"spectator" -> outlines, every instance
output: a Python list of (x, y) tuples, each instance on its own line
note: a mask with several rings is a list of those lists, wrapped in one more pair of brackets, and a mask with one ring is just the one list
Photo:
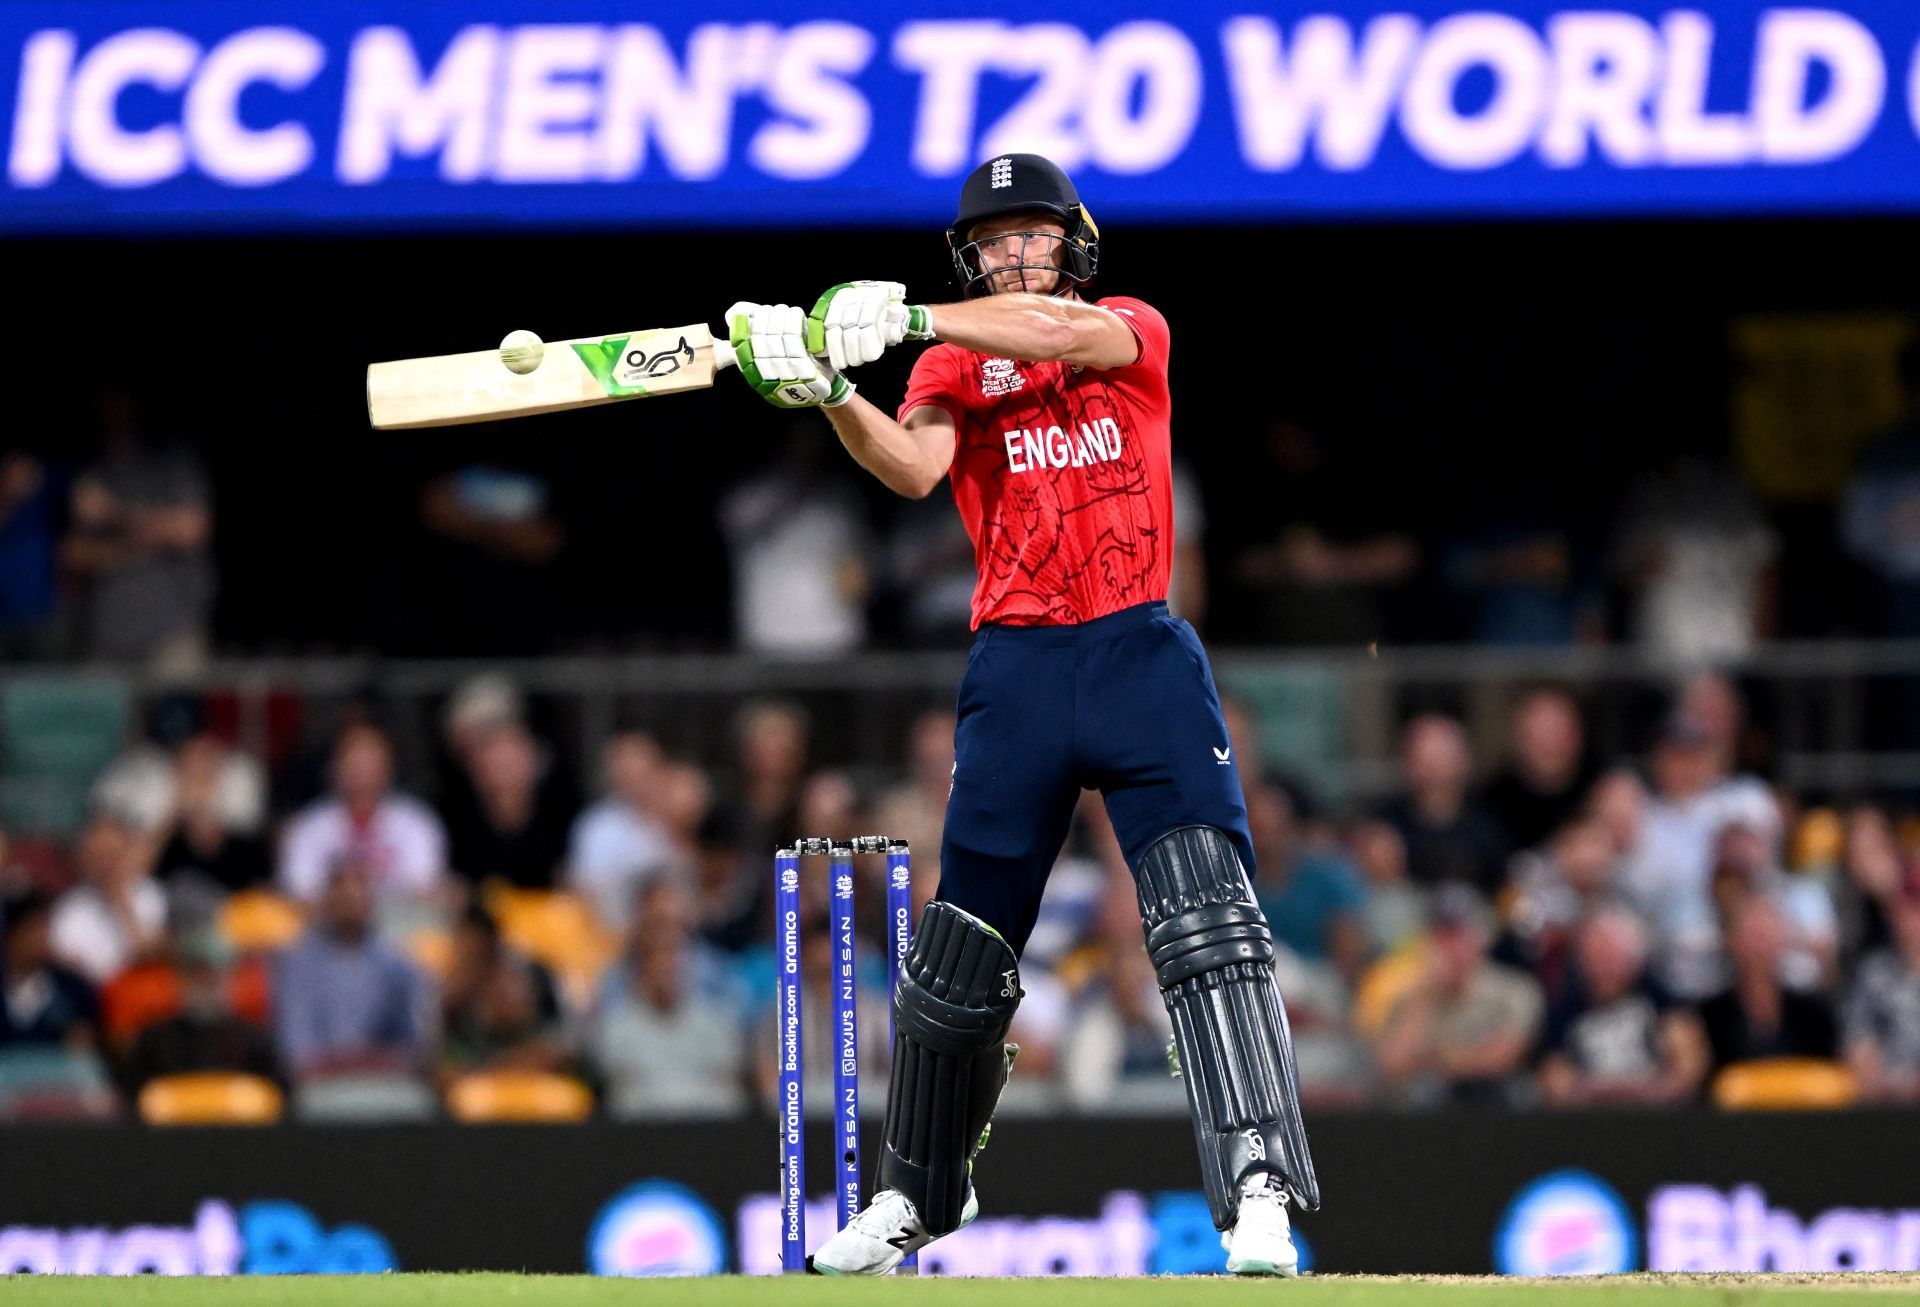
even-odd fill
[(116, 818), (102, 815), (89, 823), (80, 836), (75, 854), (81, 883), (61, 897), (53, 909), (52, 944), (56, 957), (99, 987), (162, 942), (166, 923), (166, 895), (152, 877), (152, 845)]
[(1566, 692), (1542, 688), (1525, 695), (1514, 712), (1507, 765), (1486, 789), (1485, 804), (1512, 849), (1534, 849), (1576, 817), (1595, 778), (1586, 756), (1585, 729), (1579, 708)]
[(375, 877), (367, 870), (348, 862), (328, 874), (312, 923), (300, 941), (280, 956), (274, 986), (276, 1035), (282, 1063), (296, 1079), (348, 1071), (414, 1071), (423, 1066), (433, 1037), (432, 986), (413, 964), (378, 942), (373, 932)]
[(1398, 829), (1407, 846), (1409, 872), (1414, 883), (1428, 886), (1458, 881), (1487, 894), (1499, 892), (1505, 880), (1508, 845), (1496, 821), (1468, 795), (1473, 765), (1466, 734), (1458, 721), (1437, 713), (1414, 718), (1403, 734), (1402, 771), (1407, 793), (1387, 806), (1381, 816)]
[(1643, 817), (1644, 855), (1634, 864), (1626, 887), (1656, 929), (1662, 982), (1679, 997), (1696, 1000), (1718, 986), (1717, 948), (1719, 929), (1711, 892), (1715, 841), (1720, 828), (1736, 821), (1751, 824), (1776, 841), (1781, 827), (1777, 805), (1771, 793), (1757, 781), (1727, 778), (1716, 739), (1700, 723), (1681, 715), (1667, 722), (1653, 756), (1654, 794)]
[(564, 860), (572, 812), (560, 795), (542, 782), (549, 765), (540, 746), (525, 726), (516, 721), (493, 726), (473, 745), (468, 772), (476, 803), (443, 812), (450, 868), (471, 883), (500, 880), (522, 888), (553, 888)]
[(252, 796), (228, 782), (232, 774), (229, 749), (213, 735), (201, 732), (188, 739), (176, 753), (177, 793), (176, 815), (172, 830), (158, 856), (155, 873), (176, 903), (186, 900), (209, 902), (226, 894), (261, 885), (270, 879), (272, 868), (266, 844), (249, 832), (258, 824)]
[[(802, 878), (801, 955), (803, 1028), (808, 1032), (832, 1030), (836, 968), (824, 877)], [(867, 938), (856, 940), (857, 1040), (861, 1051), (860, 1081), (861, 1093), (877, 1102), (884, 1098), (890, 1065), (889, 1006), (882, 950)], [(756, 1095), (762, 1103), (773, 1104), (777, 1082), (775, 1056), (777, 1041), (770, 1008), (755, 1004), (755, 1013), (764, 1013), (767, 1019), (754, 1022), (752, 1047), (757, 1055), (752, 1065)], [(836, 1040), (809, 1036), (804, 1042), (805, 1094), (810, 1102), (832, 1101)], [(771, 993), (771, 974), (764, 988), (756, 981), (753, 994)], [(816, 892), (805, 888), (810, 883), (818, 887)]]
[(1205, 547), (1206, 517), (1204, 500), (1198, 480), (1189, 466), (1177, 456), (1173, 460), (1174, 550), (1168, 597), (1170, 611), (1204, 632), (1209, 594)]
[(868, 545), (859, 501), (841, 480), (822, 469), (823, 449), (816, 432), (796, 426), (790, 435), (785, 459), (734, 487), (720, 502), (719, 516), (732, 564), (736, 639), (750, 652), (784, 657), (829, 658), (856, 650), (866, 641), (865, 601), (870, 581), (864, 560)]
[(765, 937), (770, 927), (763, 849), (748, 851), (731, 816), (721, 809), (709, 813), (700, 830), (695, 885), (697, 932), (702, 942), (730, 954), (740, 954)]
[(622, 932), (629, 927), (638, 888), (648, 880), (683, 863), (684, 859), (657, 813), (666, 761), (654, 739), (639, 730), (622, 730), (611, 737), (602, 752), (607, 794), (580, 814), (572, 826), (567, 863), (569, 887), (588, 898), (603, 924)]
[(531, 654), (544, 650), (558, 625), (555, 600), (558, 566), (567, 544), (565, 513), (558, 508), (555, 481), (545, 471), (514, 463), (529, 451), (524, 445), (511, 453), (496, 449), (496, 458), (474, 458), (430, 481), (420, 497), (420, 522), (429, 534), (422, 554), (426, 572), (426, 611), (430, 613), (434, 651), (494, 655)]
[(1599, 821), (1577, 820), (1562, 828), (1548, 848), (1520, 859), (1505, 933), (1495, 956), (1531, 971), (1551, 1000), (1562, 994), (1577, 926), (1595, 912), (1626, 901), (1616, 882), (1617, 864), (1611, 840)]
[(1632, 627), (1636, 639), (1651, 656), (1682, 666), (1732, 662), (1746, 655), (1773, 629), (1778, 541), (1750, 490), (1726, 467), (1700, 459), (1681, 458), (1644, 480), (1622, 511), (1614, 553), (1614, 569), (1634, 593)]
[[(1023, 969), (1042, 968), (1052, 971), (1074, 965), (1068, 960), (1086, 945), (1099, 940), (1102, 915), (1114, 902), (1131, 909), (1137, 898), (1131, 872), (1127, 870), (1103, 803), (1096, 792), (1086, 791), (1076, 805), (1064, 848), (1049, 874), (1034, 925), (1022, 954)], [(930, 900), (939, 881), (922, 876), (915, 857), (915, 921), (922, 896)], [(1136, 912), (1131, 937), (1136, 947), (1139, 942), (1139, 924)]]
[(57, 599), (56, 518), (60, 494), (44, 462), (23, 450), (0, 454), (0, 657), (11, 659), (44, 657), (53, 651)]
[(922, 712), (912, 724), (909, 746), (909, 779), (882, 796), (876, 808), (876, 820), (882, 833), (909, 841), (916, 876), (924, 875), (937, 882), (946, 806), (954, 765), (954, 713), (946, 708)]
[(470, 771), (475, 753), (483, 741), (497, 728), (524, 723), (527, 719), (524, 696), (515, 682), (503, 674), (487, 672), (468, 677), (457, 686), (443, 707), (441, 714), (441, 737), (448, 763), (460, 772)]
[(1544, 1056), (1539, 1075), (1542, 1096), (1550, 1105), (1631, 1104), (1657, 1105), (1682, 1102), (1696, 1095), (1707, 1066), (1707, 1048), (1698, 1020), (1691, 1010), (1675, 1004), (1646, 974), (1648, 942), (1641, 920), (1625, 907), (1603, 907), (1585, 918), (1577, 928), (1577, 963), (1570, 986), (1548, 1013), (1543, 1040)]
[[(1059, 1060), (1062, 1089), (1068, 1101), (1078, 1107), (1098, 1106), (1127, 1091), (1150, 1094), (1159, 1086), (1170, 1086), (1168, 1052), (1173, 1031), (1151, 962), (1140, 945), (1139, 921), (1130, 897), (1110, 893), (1099, 903), (1095, 938), (1062, 967), (1061, 974), (1075, 989)], [(1163, 1090), (1170, 1102), (1183, 1101), (1183, 1091)]]
[[(617, 1116), (733, 1114), (744, 1107), (745, 1052), (741, 1009), (721, 980), (722, 967), (693, 936), (693, 903), (686, 890), (670, 877), (649, 881), (643, 890), (627, 953), (610, 975), (590, 1020), (587, 1041), (588, 1053), (603, 1083), (608, 1109)], [(818, 922), (819, 930), (807, 936), (807, 949), (825, 948), (825, 922)], [(825, 994), (825, 977), (812, 977), (815, 993)], [(810, 1052), (825, 1039), (808, 1040)]]
[(447, 1079), (464, 1072), (499, 1069), (524, 1069), (555, 1072), (567, 1070), (574, 1058), (565, 1031), (557, 989), (547, 969), (510, 951), (502, 941), (497, 921), (483, 908), (474, 905), (467, 910), (453, 933), (451, 959), (442, 992), (442, 1070)]
[(1234, 577), (1243, 587), (1237, 604), (1217, 607), (1215, 625), (1233, 618), (1235, 632), (1243, 638), (1294, 644), (1361, 644), (1392, 636), (1388, 617), (1421, 569), (1419, 542), (1402, 530), (1403, 514), (1390, 500), (1380, 479), (1357, 467), (1338, 467), (1341, 451), (1301, 424), (1283, 419), (1269, 424), (1264, 458), (1235, 464), (1233, 511), (1220, 511), (1215, 524), (1236, 529), (1240, 537), (1229, 550), (1234, 559)]
[(1418, 1099), (1498, 1101), (1508, 1098), (1534, 1044), (1541, 1024), (1543, 1001), (1539, 986), (1525, 973), (1489, 960), (1489, 917), (1478, 895), (1467, 886), (1453, 883), (1436, 894), (1428, 955), (1422, 972), (1389, 1012), (1376, 1055), (1383, 1076)]
[(206, 656), (215, 580), (210, 551), (213, 519), (204, 469), (190, 449), (156, 442), (143, 430), (131, 397), (115, 390), (99, 401), (104, 440), (102, 457), (80, 477), (73, 488), (70, 533), (62, 550), (67, 570), (86, 581), (86, 650), (92, 657), (141, 660), (172, 671), (196, 667)]
[(1920, 874), (1900, 848), (1886, 812), (1864, 804), (1848, 815), (1842, 873), (1835, 896), (1840, 914), (1845, 952), (1851, 958), (1889, 947), (1894, 943), (1891, 925), (1898, 899), (1910, 877)]
[(977, 578), (974, 544), (952, 500), (950, 487), (944, 482), (930, 496), (920, 500), (906, 500), (899, 503), (882, 559), (889, 586), (876, 611), (898, 615), (906, 640), (915, 647), (950, 649), (970, 639), (972, 598)]
[(1846, 1048), (1848, 1058), (1858, 1077), (1864, 1099), (1877, 1102), (1920, 1103), (1920, 878), (1912, 878), (1892, 907), (1893, 944), (1862, 959), (1846, 1007)]
[(1650, 879), (1642, 868), (1648, 856), (1646, 828), (1646, 815), (1649, 799), (1646, 785), (1634, 771), (1622, 767), (1605, 773), (1595, 784), (1585, 805), (1585, 813), (1605, 835), (1616, 871), (1616, 883), (1631, 896)]
[(1736, 821), (1722, 828), (1717, 837), (1713, 892), (1721, 921), (1730, 920), (1737, 902), (1755, 895), (1769, 898), (1780, 911), (1788, 933), (1788, 944), (1782, 960), (1782, 980), (1793, 988), (1828, 990), (1837, 979), (1838, 925), (1833, 903), (1824, 886), (1810, 878), (1786, 873), (1779, 865), (1772, 841), (1751, 825)]
[(1258, 783), (1247, 790), (1246, 799), (1257, 868), (1253, 889), (1276, 939), (1306, 963), (1330, 964), (1349, 985), (1356, 981), (1367, 958), (1361, 916), (1367, 895), (1362, 881), (1339, 852), (1305, 847), (1300, 839), (1290, 797), (1276, 785)]
[(0, 1050), (28, 1047), (61, 1048), (72, 1051), (90, 1051), (100, 1046), (101, 1019), (97, 995), (84, 977), (58, 962), (52, 944), (52, 901), (36, 891), (22, 891), (0, 900)]
[(821, 771), (808, 778), (802, 790), (795, 829), (807, 834), (845, 840), (856, 834), (859, 823), (858, 793), (845, 773), (837, 771)]
[(249, 1074), (277, 1080), (278, 1070), (268, 1032), (238, 1015), (229, 998), (228, 953), (218, 933), (205, 927), (185, 930), (176, 937), (172, 958), (179, 985), (180, 1010), (141, 1029), (127, 1055), (124, 1080), (129, 1096), (136, 1097), (146, 1083), (161, 1076), (194, 1072), (218, 1071)]
[(1561, 646), (1602, 634), (1596, 600), (1582, 566), (1582, 553), (1570, 531), (1539, 505), (1529, 505), (1514, 513), (1504, 514), (1466, 529), (1440, 556), (1440, 571), (1456, 603), (1470, 620), (1464, 632), (1475, 644), (1494, 646)]
[(1366, 886), (1361, 912), (1361, 927), (1369, 959), (1377, 959), (1393, 953), (1419, 937), (1425, 928), (1428, 910), (1424, 892), (1408, 880), (1406, 844), (1398, 829), (1384, 821), (1370, 820), (1357, 823), (1349, 833), (1348, 844), (1354, 865), (1358, 868)]
[(1728, 926), (1728, 951), (1733, 978), (1732, 986), (1706, 999), (1699, 1007), (1716, 1072), (1741, 1061), (1781, 1057), (1834, 1058), (1838, 1052), (1837, 1017), (1831, 1004), (1818, 994), (1785, 986), (1778, 977), (1789, 945), (1788, 926), (1777, 904), (1764, 896), (1752, 896), (1737, 904)]
[(89, 811), (112, 814), (140, 833), (163, 836), (177, 815), (179, 780), (173, 754), (178, 744), (199, 727), (197, 703), (185, 695), (165, 695), (144, 713), (144, 731), (135, 733), (111, 762), (96, 775), (88, 790)]
[(325, 893), (331, 873), (341, 866), (352, 865), (368, 878), (373, 891), (383, 897), (425, 898), (442, 889), (447, 863), (445, 831), (435, 813), (416, 798), (393, 790), (393, 751), (385, 732), (369, 723), (347, 727), (336, 742), (332, 772), (334, 796), (317, 801), (292, 819), (284, 837), (277, 877), (284, 893), (310, 903)]
[(805, 712), (793, 704), (761, 700), (747, 703), (736, 717), (737, 770), (726, 807), (745, 847), (770, 849), (800, 833), (797, 824), (802, 790), (808, 769), (809, 725)]
[(1761, 769), (1770, 746), (1764, 738), (1749, 728), (1745, 704), (1737, 688), (1725, 673), (1710, 670), (1694, 673), (1682, 687), (1676, 707), (1677, 714), (1696, 724), (1709, 740), (1715, 752), (1718, 774), (1724, 779), (1744, 778), (1749, 788), (1761, 784), (1755, 773)]

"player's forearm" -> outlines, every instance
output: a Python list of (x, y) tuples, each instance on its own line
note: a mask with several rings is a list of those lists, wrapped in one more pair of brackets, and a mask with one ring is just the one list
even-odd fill
[(989, 356), (1035, 361), (1062, 361), (1098, 368), (1125, 366), (1137, 356), (1138, 346), (1127, 326), (1111, 312), (1072, 300), (1029, 293), (1011, 293), (931, 307), (932, 326), (935, 338)]
[(925, 498), (946, 475), (948, 464), (942, 462), (905, 427), (856, 393), (842, 406), (822, 409), (842, 442), (856, 462), (897, 494), (914, 499)]

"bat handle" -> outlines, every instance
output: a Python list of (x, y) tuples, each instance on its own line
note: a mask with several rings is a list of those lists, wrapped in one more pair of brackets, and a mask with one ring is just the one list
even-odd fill
[(716, 373), (735, 366), (737, 362), (733, 347), (726, 336), (722, 334), (713, 338), (711, 345)]

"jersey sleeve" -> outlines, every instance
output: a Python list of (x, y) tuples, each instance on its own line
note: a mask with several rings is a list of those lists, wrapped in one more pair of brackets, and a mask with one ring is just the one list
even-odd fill
[(1170, 331), (1165, 318), (1155, 309), (1141, 300), (1125, 296), (1114, 296), (1097, 300), (1097, 305), (1113, 312), (1127, 324), (1139, 343), (1140, 349), (1139, 357), (1126, 368), (1116, 370), (1148, 369), (1164, 377), (1167, 371), (1170, 346)]
[(924, 351), (915, 362), (909, 380), (906, 394), (897, 411), (896, 420), (903, 422), (914, 409), (926, 405), (938, 406), (948, 412), (957, 426), (963, 421), (966, 409), (964, 379), (960, 364), (960, 352), (942, 344)]

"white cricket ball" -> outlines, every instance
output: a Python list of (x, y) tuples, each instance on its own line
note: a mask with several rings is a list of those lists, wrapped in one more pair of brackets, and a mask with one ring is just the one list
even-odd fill
[(531, 373), (540, 366), (544, 353), (544, 344), (540, 337), (528, 330), (514, 330), (502, 340), (499, 353), (502, 364), (510, 371), (519, 375)]

